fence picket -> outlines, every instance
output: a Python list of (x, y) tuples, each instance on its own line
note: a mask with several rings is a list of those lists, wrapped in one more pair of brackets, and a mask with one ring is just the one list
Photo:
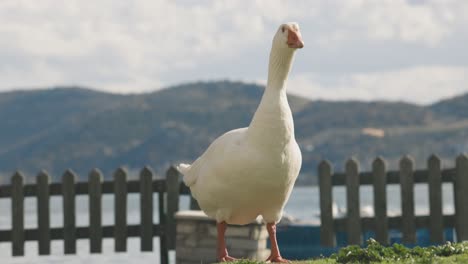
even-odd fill
[(346, 186), (347, 208), (347, 226), (348, 244), (355, 244), (360, 245), (362, 242), (362, 233), (360, 217), (360, 213), (359, 182), (359, 166), (357, 161), (353, 159), (349, 159), (346, 163)]
[(140, 172), (140, 205), (141, 223), (140, 228), (141, 247), (141, 251), (152, 251), (153, 249), (153, 201), (152, 182), (153, 174), (150, 168), (146, 167)]
[[(163, 232), (160, 236), (160, 263), (163, 264), (167, 264), (168, 262), (168, 245), (167, 236), (168, 236), (166, 232)], [(159, 192), (158, 194), (159, 214), (159, 221), (160, 225), (164, 228), (166, 228), (166, 221), (165, 204), (166, 204), (165, 200), (165, 196), (163, 192)]]
[(414, 192), (413, 169), (413, 160), (408, 156), (404, 156), (400, 161), (400, 175), (401, 197), (402, 219), (402, 239), (403, 243), (414, 244), (416, 243), (415, 213), (414, 210)]
[(380, 243), (385, 245), (389, 243), (388, 228), (387, 206), (386, 177), (386, 164), (384, 159), (379, 157), (372, 162), (372, 169), (374, 181), (373, 185), (374, 201), (374, 208), (375, 216), (374, 220), (376, 239)]
[(325, 247), (334, 247), (336, 244), (334, 227), (333, 216), (333, 210), (332, 206), (333, 202), (332, 195), (332, 168), (331, 164), (327, 161), (322, 161), (319, 165), (318, 169), (319, 179), (320, 205), (321, 215), (320, 213), (321, 220), (320, 233), (320, 237), (321, 245)]
[(442, 200), (442, 181), (440, 159), (435, 155), (431, 155), (428, 160), (428, 177), (429, 193), (430, 217), (429, 228), (430, 234), (430, 238), (431, 242), (436, 243), (441, 243), (444, 241), (443, 232), (443, 223)]
[(38, 241), (38, 245), (39, 255), (50, 255), (50, 245), (51, 241), (50, 236), (50, 216), (49, 193), (50, 176), (43, 170), (37, 177), (37, 189), (38, 187), (37, 196), (38, 224), (38, 234), (39, 232)]
[(167, 236), (166, 237), (169, 249), (175, 249), (176, 228), (175, 221), (175, 214), (179, 209), (179, 173), (174, 167), (170, 167), (166, 173), (167, 203), (167, 213), (166, 217), (167, 219), (165, 224)]
[(12, 177), (11, 181), (12, 189), (11, 197), (12, 211), (12, 250), (13, 256), (20, 256), (24, 255), (24, 199), (23, 186), (24, 180), (24, 176), (20, 172), (16, 172)]
[[(120, 168), (114, 174), (114, 179), (110, 181), (103, 181), (102, 173), (97, 169), (91, 171), (87, 181), (77, 182), (77, 176), (69, 169), (63, 174), (61, 182), (50, 182), (50, 177), (44, 170), (36, 176), (36, 182), (32, 184), (24, 184), (24, 177), (17, 171), (11, 178), (11, 184), (5, 185), (0, 185), (0, 198), (11, 198), (12, 222), (11, 230), (0, 230), (0, 242), (11, 242), (13, 256), (19, 256), (24, 255), (24, 247), (25, 241), (37, 241), (39, 254), (44, 255), (50, 254), (52, 240), (64, 240), (64, 254), (76, 254), (77, 247), (76, 243), (77, 239), (89, 239), (91, 253), (97, 253), (102, 252), (102, 238), (114, 238), (115, 244), (115, 251), (127, 251), (127, 237), (140, 237), (142, 251), (153, 251), (153, 239), (156, 235), (160, 238), (161, 264), (168, 264), (168, 251), (170, 247), (170, 235), (174, 244), (171, 249), (175, 249), (175, 233), (174, 216), (179, 208), (179, 194), (190, 194), (188, 189), (184, 184), (179, 182), (179, 174), (173, 167), (169, 170), (167, 180), (158, 179), (153, 181), (153, 174), (150, 168), (146, 167), (141, 171), (140, 180), (127, 180), (127, 172)], [(141, 206), (141, 224), (127, 225), (127, 207), (128, 193), (139, 193)], [(24, 197), (37, 197), (37, 228), (25, 229), (24, 224)], [(115, 225), (102, 226), (102, 194), (114, 194), (115, 202)], [(76, 195), (87, 195), (89, 199), (89, 226), (76, 227)], [(63, 209), (63, 227), (50, 227), (50, 197), (62, 195)], [(159, 224), (153, 224), (153, 192), (159, 193)], [(167, 229), (173, 224), (173, 231)]]
[(456, 158), (456, 176), (454, 184), (455, 207), (456, 229), (456, 233), (458, 241), (468, 240), (468, 202), (468, 157), (463, 154)]
[(62, 180), (63, 211), (63, 217), (64, 221), (63, 226), (64, 252), (66, 254), (76, 254), (76, 213), (75, 188), (76, 176), (73, 171), (67, 170), (64, 174)]
[(102, 173), (97, 169), (93, 169), (89, 176), (89, 220), (90, 226), (89, 228), (90, 232), (89, 236), (90, 240), (90, 253), (98, 253), (102, 252), (102, 195), (101, 185), (102, 181)]
[(114, 200), (115, 198), (114, 207), (114, 217), (115, 223), (114, 234), (114, 238), (115, 242), (114, 247), (116, 252), (125, 252), (127, 249), (127, 172), (123, 168), (119, 168), (114, 174)]

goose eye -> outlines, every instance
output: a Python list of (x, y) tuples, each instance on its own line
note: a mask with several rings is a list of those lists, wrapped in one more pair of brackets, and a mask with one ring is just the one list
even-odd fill
[(285, 27), (283, 25), (282, 28), (281, 27), (283, 34), (285, 31)]

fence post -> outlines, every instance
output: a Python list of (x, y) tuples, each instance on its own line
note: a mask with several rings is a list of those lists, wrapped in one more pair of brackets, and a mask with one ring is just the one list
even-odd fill
[(76, 215), (75, 207), (76, 209), (75, 192), (75, 188), (76, 176), (71, 170), (67, 170), (63, 176), (62, 181), (63, 210), (63, 227), (64, 249), (64, 254), (76, 254), (76, 220), (75, 213)]
[(360, 214), (360, 208), (359, 187), (360, 183), (359, 176), (359, 167), (358, 162), (354, 159), (349, 159), (346, 163), (346, 186), (347, 208), (347, 226), (348, 244), (355, 244), (360, 245), (362, 242), (362, 232)]
[(388, 228), (387, 206), (386, 187), (386, 164), (384, 159), (380, 157), (377, 157), (372, 164), (373, 182), (374, 204), (374, 209), (375, 215), (374, 220), (376, 240), (380, 243), (385, 245), (389, 243)]
[(141, 251), (153, 251), (153, 200), (152, 181), (153, 173), (149, 167), (145, 167), (140, 174), (140, 212), (141, 218), (140, 231), (140, 235)]
[(38, 243), (39, 255), (50, 255), (50, 245), (51, 241), (50, 236), (50, 219), (49, 190), (50, 178), (48, 174), (43, 170), (36, 178), (37, 183), (37, 196), (38, 228)]
[(327, 161), (322, 161), (319, 165), (318, 169), (319, 179), (320, 205), (320, 215), (321, 219), (320, 232), (320, 237), (321, 245), (325, 247), (335, 247), (336, 245), (332, 205), (333, 202), (332, 197), (332, 168), (331, 164)]
[(468, 157), (464, 154), (463, 154), (456, 158), (456, 175), (454, 185), (455, 211), (456, 233), (457, 237), (457, 241), (461, 241), (468, 240), (468, 202)]
[(24, 190), (23, 192), (24, 176), (20, 172), (16, 172), (12, 177), (11, 181), (12, 189), (11, 197), (12, 211), (12, 250), (13, 256), (20, 256), (24, 255)]
[(102, 174), (97, 168), (91, 171), (89, 178), (89, 215), (90, 221), (89, 219), (90, 228), (89, 226), (90, 250), (91, 253), (98, 253), (102, 252), (102, 236), (103, 238), (102, 229), (102, 191), (101, 187), (102, 179)]
[(167, 206), (167, 216), (166, 225), (168, 248), (171, 249), (175, 249), (176, 235), (176, 230), (175, 215), (179, 208), (179, 185), (180, 187), (179, 178), (179, 172), (175, 168), (171, 166), (166, 172)]
[(124, 168), (119, 168), (114, 174), (114, 215), (115, 219), (114, 236), (115, 243), (114, 246), (116, 252), (125, 252), (127, 249), (127, 173)]
[(401, 195), (402, 221), (402, 232), (403, 234), (402, 239), (403, 243), (414, 244), (416, 243), (415, 213), (414, 210), (414, 190), (413, 167), (413, 160), (408, 156), (404, 156), (400, 161), (400, 173)]
[(429, 195), (430, 211), (429, 224), (430, 238), (431, 242), (436, 243), (441, 243), (444, 241), (443, 230), (444, 230), (443, 225), (442, 197), (442, 186), (441, 165), (439, 157), (435, 155), (431, 155), (428, 160), (428, 175)]
[(167, 219), (165, 208), (166, 201), (165, 200), (165, 192), (161, 191), (158, 192), (159, 212), (159, 223), (161, 227), (163, 232), (160, 235), (160, 263), (163, 264), (168, 264), (168, 239), (167, 241), (168, 236), (167, 232), (168, 230), (166, 221)]

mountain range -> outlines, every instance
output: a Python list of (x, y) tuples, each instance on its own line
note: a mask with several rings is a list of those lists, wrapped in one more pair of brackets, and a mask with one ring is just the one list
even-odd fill
[[(124, 95), (105, 93), (81, 87), (58, 87), (40, 90), (17, 91), (0, 93), (0, 181), (9, 181), (9, 177), (16, 169), (25, 173), (30, 180), (41, 170), (46, 170), (57, 180), (66, 169), (71, 168), (83, 179), (92, 168), (99, 167), (107, 178), (119, 167), (126, 167), (133, 176), (144, 166), (149, 165), (160, 175), (172, 164), (179, 162), (190, 162), (200, 155), (214, 139), (230, 129), (248, 126), (261, 98), (264, 87), (254, 84), (226, 81), (189, 83), (157, 91), (152, 93)], [(368, 170), (374, 157), (381, 156), (387, 160), (389, 168), (396, 168), (401, 157), (408, 154), (414, 158), (416, 167), (425, 167), (426, 160), (433, 152), (442, 158), (444, 166), (452, 166), (455, 157), (468, 149), (468, 95), (462, 95), (424, 106), (400, 102), (322, 101), (288, 95), (295, 121), (295, 133), (303, 154), (303, 165), (299, 179), (300, 184), (315, 184), (317, 163), (326, 158), (336, 166), (335, 170), (342, 170), (344, 162), (350, 157), (354, 157), (361, 162), (361, 170)]]

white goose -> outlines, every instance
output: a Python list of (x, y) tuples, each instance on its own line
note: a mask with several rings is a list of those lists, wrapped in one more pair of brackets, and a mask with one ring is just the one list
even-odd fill
[(288, 262), (280, 256), (276, 238), (276, 224), (281, 218), (283, 209), (289, 197), (300, 169), (302, 160), (300, 150), (294, 136), (294, 127), (292, 115), (287, 99), (285, 83), (291, 67), (295, 50), (303, 47), (303, 41), (297, 23), (287, 23), (280, 26), (273, 39), (269, 62), (268, 82), (259, 106), (248, 128), (235, 129), (224, 134), (215, 140), (208, 148), (192, 165), (182, 164), (178, 166), (179, 171), (184, 175), (183, 179), (204, 212), (217, 221), (218, 239), (218, 261), (225, 261), (235, 260), (227, 252), (224, 236), (228, 224), (244, 225), (254, 221), (260, 214), (266, 223), (271, 243), (271, 254), (267, 261), (276, 262)]

